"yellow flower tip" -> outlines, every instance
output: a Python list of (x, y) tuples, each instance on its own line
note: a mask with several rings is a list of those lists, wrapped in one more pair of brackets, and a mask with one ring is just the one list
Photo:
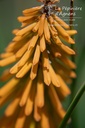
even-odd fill
[[(29, 108), (29, 104), (27, 109), (25, 109), (25, 115), (28, 116), (32, 113), (32, 109), (33, 109), (32, 106)], [(29, 109), (28, 109), (29, 108)]]
[(69, 36), (68, 43), (73, 44), (75, 44), (75, 41), (70, 37)]
[(33, 32), (37, 32), (39, 28), (40, 21), (38, 21), (36, 25), (32, 30)]
[(16, 34), (19, 30), (20, 29), (14, 29), (12, 32), (15, 36)]
[(44, 106), (44, 102), (40, 101), (38, 103), (38, 107), (41, 108)]
[(76, 53), (73, 49), (72, 54), (72, 55), (76, 55)]
[(23, 107), (24, 106), (24, 102), (22, 101), (19, 103), (20, 107)]
[(79, 32), (77, 30), (73, 30), (75, 31), (75, 35), (76, 34)]
[(77, 67), (75, 63), (71, 62), (71, 66), (73, 67), (70, 68), (74, 69), (78, 68)]
[(67, 33), (71, 36), (77, 34), (77, 31), (75, 30), (66, 30)]
[(11, 56), (6, 58), (2, 60), (0, 60), (0, 66), (3, 66), (1, 67), (6, 66), (18, 60), (16, 59), (15, 55), (13, 55)]
[(39, 115), (34, 115), (34, 118), (38, 123), (41, 119), (41, 117), (37, 116)]
[(29, 116), (29, 109), (27, 112), (25, 109), (25, 115), (28, 116)]
[(75, 55), (75, 51), (73, 50), (69, 47), (62, 44), (61, 46), (64, 51), (65, 51), (70, 55)]
[(62, 56), (61, 53), (55, 53), (55, 57), (60, 58)]
[[(50, 86), (50, 82), (49, 82), (45, 84), (48, 86)], [(44, 82), (45, 82), (45, 81), (44, 80)]]
[(61, 85), (59, 81), (58, 82), (56, 85), (53, 86), (59, 87), (57, 88), (61, 87)]
[(16, 72), (14, 69), (10, 69), (10, 73), (13, 74), (17, 73)]
[(77, 77), (76, 73), (72, 71), (70, 74), (71, 79), (72, 78), (76, 78)]
[(69, 97), (67, 96), (71, 94), (71, 92), (69, 88), (68, 90), (66, 90), (65, 98), (64, 99), (67, 97)]
[(20, 22), (22, 22), (23, 18), (24, 17), (20, 16), (16, 19)]
[(29, 71), (32, 66), (32, 64), (30, 60), (28, 64), (27, 62), (19, 71), (20, 72), (17, 72), (16, 76), (17, 78), (21, 78), (24, 77), (27, 72), (29, 72)]

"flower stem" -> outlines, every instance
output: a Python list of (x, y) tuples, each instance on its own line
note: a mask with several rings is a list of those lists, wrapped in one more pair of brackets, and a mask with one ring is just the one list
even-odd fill
[[(70, 30), (74, 29), (73, 28), (73, 15), (74, 11), (73, 10), (74, 4), (74, 0), (71, 0), (70, 3), (70, 22), (69, 20)], [(74, 49), (75, 46), (72, 44), (71, 43), (71, 47), (74, 51), (75, 47)], [(72, 56), (72, 61), (75, 62), (75, 56)], [(74, 36), (72, 34), (71, 38), (74, 39)]]
[(59, 128), (65, 128), (66, 124), (70, 117), (72, 113), (78, 102), (83, 94), (85, 90), (85, 81), (82, 86), (81, 86), (79, 90), (75, 96), (68, 109), (67, 112), (60, 125)]
[[(70, 26), (70, 30), (74, 29), (73, 28), (73, 17), (74, 9), (73, 11), (74, 4), (74, 0), (70, 0), (70, 21), (69, 22)], [(70, 96), (70, 102), (71, 102), (74, 96), (74, 94), (75, 86), (74, 86), (76, 82), (76, 81), (75, 77), (73, 80), (72, 78), (72, 83), (70, 87), (72, 94)], [(74, 115), (72, 115), (71, 119), (72, 117), (72, 123), (70, 124), (72, 128), (74, 124)], [(72, 56), (71, 58), (72, 62), (76, 63), (75, 62), (75, 59), (76, 61), (75, 56)], [(75, 45), (71, 44), (71, 49), (75, 50)], [(74, 37), (74, 35), (73, 35), (70, 37), (74, 40), (75, 40)], [(76, 72), (76, 69), (72, 70), (75, 72)]]

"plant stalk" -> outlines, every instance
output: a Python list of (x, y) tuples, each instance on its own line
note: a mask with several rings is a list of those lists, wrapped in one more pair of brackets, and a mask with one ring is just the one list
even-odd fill
[(85, 81), (82, 86), (81, 86), (79, 90), (75, 96), (68, 109), (67, 112), (60, 125), (59, 128), (65, 128), (66, 125), (68, 120), (69, 120), (70, 117), (72, 113), (78, 102), (83, 94), (85, 90)]

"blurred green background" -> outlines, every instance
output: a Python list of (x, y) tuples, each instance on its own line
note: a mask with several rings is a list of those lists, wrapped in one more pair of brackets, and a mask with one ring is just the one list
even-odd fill
[[(4, 51), (4, 49), (12, 39), (13, 38), (12, 31), (14, 29), (20, 27), (20, 23), (17, 21), (17, 17), (21, 15), (22, 15), (22, 10), (23, 10), (27, 8), (35, 6), (41, 4), (34, 0), (30, 0), (32, 1), (26, 0), (0, 0), (0, 53)], [(76, 51), (76, 55), (77, 71), (76, 69), (77, 74), (77, 78), (75, 82), (75, 84), (72, 91), (72, 97), (74, 97), (74, 96), (80, 87), (81, 85), (85, 80), (85, 0), (74, 0), (74, 6), (77, 7), (82, 7), (82, 8), (81, 12), (80, 10), (75, 11), (76, 13), (74, 24), (74, 28), (78, 31), (78, 33), (75, 37), (76, 43), (75, 49)], [(71, 126), (68, 127), (71, 128), (85, 128), (85, 94), (84, 94), (73, 112), (72, 117), (73, 122)], [(60, 3), (57, 5), (61, 7), (64, 6), (70, 7), (70, 0), (60, 0)], [(4, 68), (0, 68), (0, 76), (2, 72)], [(3, 84), (4, 83), (0, 83), (0, 88)], [(1, 114), (1, 110), (0, 112)], [(76, 24), (78, 25), (75, 25)]]

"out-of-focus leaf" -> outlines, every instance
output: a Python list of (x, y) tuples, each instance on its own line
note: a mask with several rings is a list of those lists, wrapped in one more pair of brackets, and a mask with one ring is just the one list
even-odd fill
[[(84, 122), (85, 116), (85, 93), (80, 100), (73, 114), (73, 121), (75, 126), (73, 127), (80, 128), (85, 128), (85, 120)], [(75, 88), (74, 93), (74, 95), (76, 91), (77, 92), (80, 87), (80, 86), (85, 80), (85, 48), (83, 48), (80, 58), (78, 63), (77, 74), (77, 78), (75, 86), (74, 84), (75, 87), (73, 88)]]

